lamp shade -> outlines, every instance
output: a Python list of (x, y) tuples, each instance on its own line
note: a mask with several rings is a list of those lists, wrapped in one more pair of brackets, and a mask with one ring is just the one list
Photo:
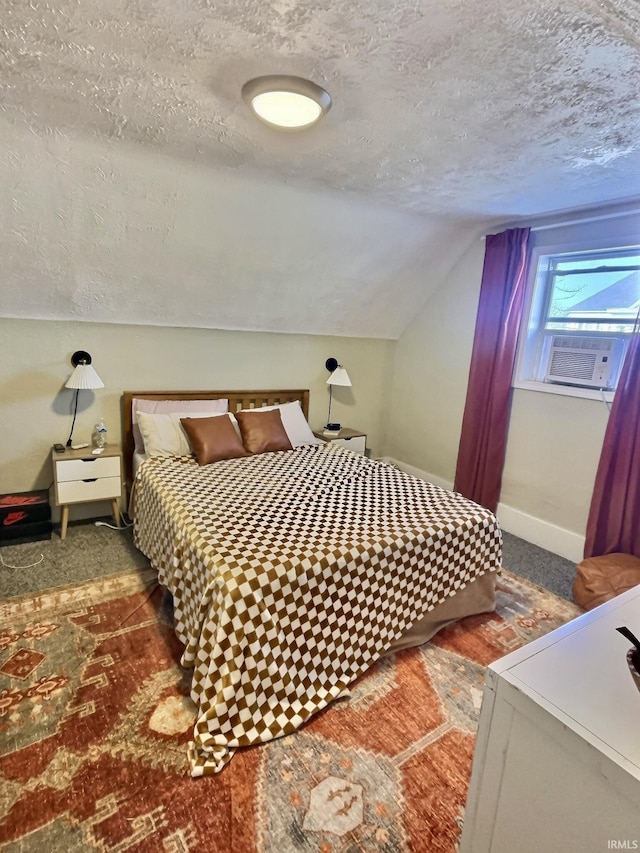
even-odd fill
[(340, 386), (353, 386), (347, 372), (340, 364), (331, 374), (326, 381), (326, 384)]
[(65, 388), (85, 390), (103, 388), (104, 384), (94, 369), (90, 364), (80, 363), (75, 368), (73, 372), (65, 384)]

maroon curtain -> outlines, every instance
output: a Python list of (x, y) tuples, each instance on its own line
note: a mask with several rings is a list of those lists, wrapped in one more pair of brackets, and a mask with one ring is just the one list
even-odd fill
[(485, 255), (466, 400), (454, 484), (455, 491), (495, 512), (499, 499), (505, 455), (512, 389), (511, 385), (526, 282), (530, 228), (508, 230), (486, 238)]
[(611, 553), (623, 553), (640, 557), (640, 316), (639, 312), (626, 356), (609, 416), (597, 472), (587, 524), (584, 557), (600, 556)]

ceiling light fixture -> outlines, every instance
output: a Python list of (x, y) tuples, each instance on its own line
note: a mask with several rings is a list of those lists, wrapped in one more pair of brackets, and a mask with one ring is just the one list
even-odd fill
[(242, 89), (242, 96), (259, 119), (270, 126), (285, 131), (299, 130), (311, 127), (330, 109), (332, 101), (330, 96), (323, 88), (312, 82), (301, 77), (282, 75), (269, 75), (255, 78), (247, 82)]

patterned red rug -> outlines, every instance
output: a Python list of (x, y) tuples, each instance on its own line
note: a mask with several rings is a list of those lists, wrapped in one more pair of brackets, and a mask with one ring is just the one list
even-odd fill
[(486, 664), (576, 616), (575, 606), (506, 573), (501, 577), (496, 614), (470, 618), (440, 633), (430, 644), (383, 659), (352, 688), (351, 698), (334, 703), (293, 736), (239, 752), (218, 776), (192, 779), (187, 772), (186, 749), (194, 719), (194, 708), (188, 696), (188, 677), (178, 664), (180, 650), (172, 632), (170, 603), (149, 572), (118, 575), (79, 586), (9, 601), (0, 607), (0, 848), (13, 851), (215, 851), (219, 853), (271, 853), (385, 851), (454, 851), (460, 832)]

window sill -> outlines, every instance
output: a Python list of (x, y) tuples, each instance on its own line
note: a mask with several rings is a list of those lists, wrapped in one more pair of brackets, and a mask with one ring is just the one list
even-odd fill
[(612, 403), (615, 391), (602, 391), (598, 389), (583, 388), (572, 386), (555, 384), (529, 380), (518, 380), (513, 383), (513, 387), (517, 389), (533, 391), (538, 392), (593, 400), (601, 402)]

